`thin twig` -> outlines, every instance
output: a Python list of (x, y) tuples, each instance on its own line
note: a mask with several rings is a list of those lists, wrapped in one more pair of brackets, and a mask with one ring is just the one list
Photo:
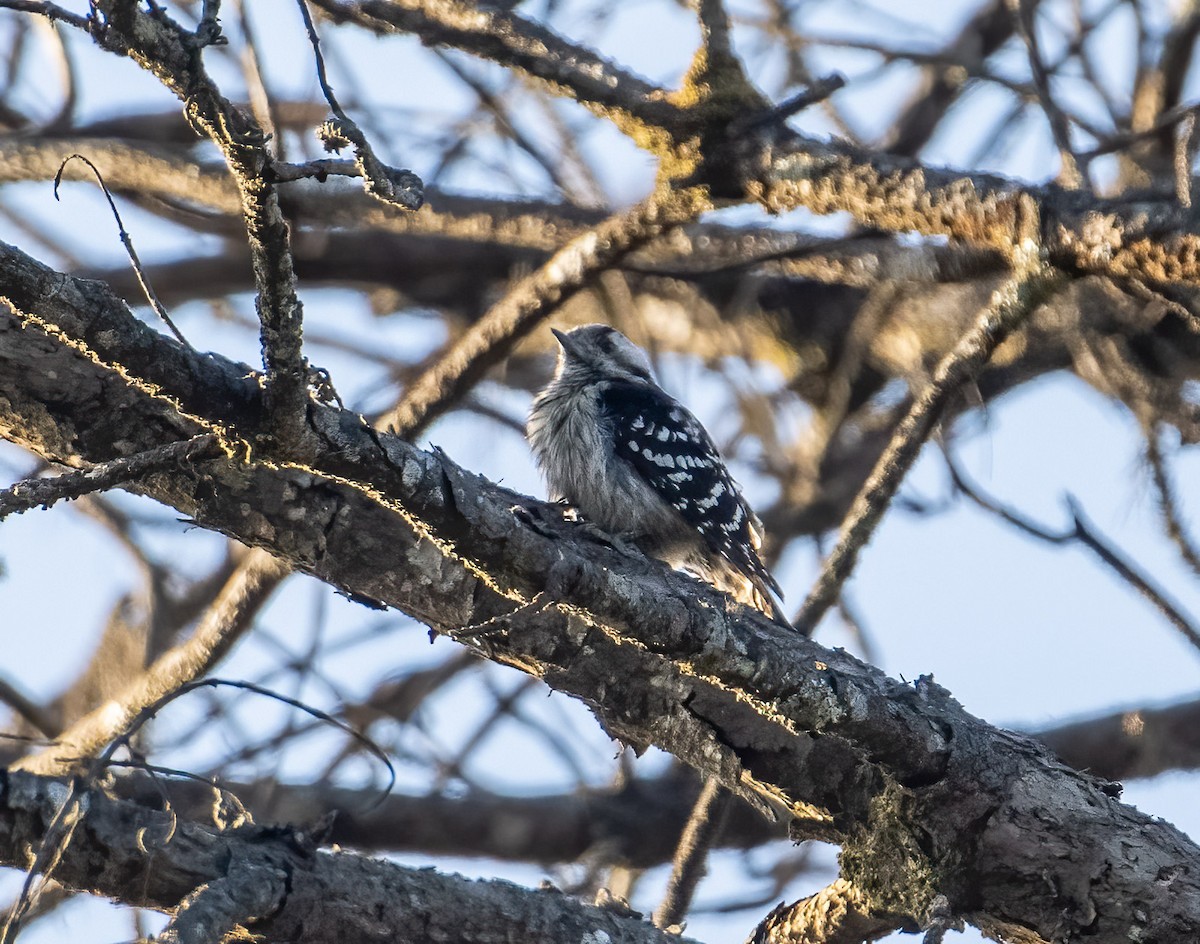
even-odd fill
[(943, 451), (955, 487), (973, 502), (1030, 536), (1048, 543), (1060, 546), (1078, 542), (1090, 550), (1125, 582), (1151, 603), (1184, 637), (1192, 646), (1200, 650), (1200, 631), (1159, 586), (1133, 563), (1122, 556), (1086, 517), (1077, 500), (1069, 494), (1065, 500), (1072, 519), (1072, 527), (1058, 532), (1040, 524), (984, 494), (977, 484), (970, 481), (949, 451)]
[(57, 720), (51, 713), (36, 703), (6, 679), (0, 676), (0, 701), (6, 704), (17, 714), (44, 736), (53, 737), (59, 732), (59, 726)]
[(116, 487), (180, 461), (203, 458), (217, 453), (217, 437), (212, 434), (203, 434), (190, 439), (151, 449), (126, 457), (49, 478), (36, 477), (23, 480), (0, 492), (0, 522), (10, 514), (24, 512), (36, 507), (47, 508), (61, 500), (78, 498), (89, 493)]
[(416, 211), (424, 204), (424, 185), (420, 178), (410, 170), (392, 168), (379, 160), (366, 137), (356, 123), (344, 112), (329, 84), (319, 38), (306, 0), (297, 0), (314, 56), (320, 88), (336, 120), (326, 124), (321, 133), (326, 147), (335, 150), (348, 143), (354, 147), (357, 164), (365, 183), (365, 192), (384, 202), (409, 211)]
[(805, 90), (777, 104), (763, 112), (748, 118), (743, 122), (735, 122), (731, 131), (740, 134), (766, 125), (779, 123), (815, 104), (824, 101), (846, 85), (846, 79), (839, 73), (833, 73), (816, 80)]
[(118, 227), (119, 237), (126, 251), (140, 286), (151, 306), (159, 317), (169, 328), (178, 340), (189, 349), (194, 350), (187, 340), (171, 319), (147, 278), (128, 232), (124, 228), (122, 219), (107, 185), (98, 168), (87, 157), (74, 152), (62, 161), (54, 178), (53, 191), (56, 200), (60, 200), (59, 191), (63, 173), (68, 163), (73, 159), (77, 159), (86, 165), (95, 176), (105, 196)]
[(341, 176), (355, 178), (362, 177), (361, 170), (357, 162), (339, 158), (320, 158), (301, 163), (291, 163), (280, 161), (272, 164), (273, 179), (277, 182), (286, 182), (312, 178), (322, 182), (329, 176)]
[(707, 207), (707, 201), (697, 189), (656, 193), (631, 209), (615, 215), (570, 241), (533, 273), (520, 282), (442, 354), (432, 366), (412, 384), (397, 407), (380, 419), (379, 425), (411, 439), (452, 406), (492, 367), (508, 355), (516, 343), (572, 296), (629, 253), (675, 227), (692, 220)]
[(85, 32), (90, 31), (90, 20), (86, 17), (80, 16), (46, 0), (0, 0), (0, 9), (7, 9), (41, 15), (52, 21), (61, 21)]
[(433, 0), (402, 4), (347, 4), (334, 0), (311, 0), (336, 22), (352, 22), (380, 34), (400, 32), (418, 35), (426, 45), (451, 46), (524, 73), (558, 91), (570, 90), (570, 95), (586, 107), (610, 115), (617, 109), (652, 127), (673, 128), (680, 124), (683, 110), (671, 100), (667, 90), (618, 67), (582, 44), (572, 43), (537, 21), (492, 5), (441, 2)]
[(41, 125), (42, 132), (60, 132), (65, 129), (72, 128), (75, 122), (79, 91), (79, 80), (71, 46), (66, 39), (65, 32), (58, 29), (52, 19), (33, 20), (35, 25), (44, 36), (57, 58), (63, 85), (63, 100), (57, 112)]
[(1151, 425), (1145, 432), (1146, 456), (1158, 497), (1160, 511), (1167, 534), (1178, 550), (1181, 558), (1200, 577), (1200, 553), (1186, 531), (1180, 515), (1174, 489), (1159, 442), (1159, 429)]
[(1074, 521), (1073, 536), (1091, 550), (1105, 563), (1160, 611), (1180, 632), (1193, 647), (1200, 651), (1200, 632), (1183, 613), (1180, 607), (1171, 601), (1163, 590), (1156, 586), (1150, 578), (1125, 559), (1105, 541), (1095, 527), (1085, 516), (1076, 499), (1068, 495), (1066, 500)]
[(698, 884), (705, 872), (705, 865), (709, 850), (727, 818), (730, 797), (716, 778), (710, 778), (705, 783), (681, 835), (675, 855), (673, 868), (664, 897), (653, 917), (653, 924), (660, 929), (668, 929), (680, 925), (686, 915)]
[(287, 143), (275, 101), (266, 83), (262, 56), (255, 26), (251, 17), (247, 15), (243, 0), (233, 0), (244, 47), (240, 58), (250, 107), (274, 145), (274, 166), (285, 160)]
[(535, 141), (518, 127), (503, 99), (505, 95), (495, 93), (480, 79), (473, 75), (453, 57), (442, 50), (434, 49), (433, 53), (439, 60), (446, 67), (477, 96), (481, 108), (491, 115), (499, 131), (543, 169), (549, 180), (557, 190), (571, 200), (569, 183), (563, 176), (560, 169), (550, 155)]
[(1056, 103), (1050, 85), (1048, 71), (1042, 58), (1034, 18), (1034, 4), (1027, 0), (1007, 0), (1019, 33), (1027, 48), (1029, 64), (1033, 81), (1041, 107), (1046, 116), (1062, 162), (1059, 178), (1062, 186), (1073, 189), (1078, 188), (1084, 181), (1071, 145), (1069, 124), (1063, 112)]
[(1017, 271), (1007, 283), (997, 289), (969, 331), (939, 362), (927, 387), (916, 397), (855, 499), (842, 524), (838, 545), (826, 560), (820, 576), (797, 616), (795, 628), (809, 635), (837, 597), (857, 562), (858, 555), (873, 533), (900, 484), (952, 395), (982, 368), (1000, 342), (1064, 281), (1065, 276), (1030, 255), (1017, 263)]

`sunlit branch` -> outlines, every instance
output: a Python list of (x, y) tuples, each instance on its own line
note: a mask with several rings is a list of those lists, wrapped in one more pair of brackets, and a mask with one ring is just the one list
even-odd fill
[(377, 424), (411, 438), (460, 399), (488, 370), (511, 352), (513, 346), (571, 296), (589, 284), (595, 277), (630, 253), (669, 230), (693, 219), (708, 206), (700, 193), (684, 191), (657, 193), (630, 210), (616, 215), (572, 240), (555, 254), (534, 273), (524, 279), (447, 350), (430, 369), (411, 385), (400, 404)]
[(820, 576), (798, 614), (794, 625), (802, 632), (811, 633), (838, 595), (903, 479), (953, 394), (986, 364), (995, 348), (1040, 304), (1066, 282), (1064, 277), (1036, 259), (1026, 259), (1010, 281), (997, 290), (970, 330), (939, 363), (926, 387), (917, 395), (851, 507), (842, 526), (838, 543), (826, 560)]
[(162, 655), (142, 673), (128, 683), (120, 695), (75, 722), (57, 737), (53, 746), (26, 758), (17, 765), (23, 769), (42, 774), (60, 775), (92, 757), (121, 734), (138, 714), (163, 697), (209, 672), (251, 626), (254, 617), (291, 569), (262, 550), (253, 550), (231, 577), (197, 625), (190, 638)]
[(23, 480), (0, 492), (0, 521), (11, 514), (23, 512), (38, 507), (47, 508), (59, 501), (73, 499), (90, 493), (109, 489), (129, 483), (151, 473), (182, 462), (203, 460), (217, 452), (215, 438), (206, 434), (172, 444), (155, 448), (127, 457), (115, 459), (83, 469), (66, 472), (53, 477), (39, 477)]

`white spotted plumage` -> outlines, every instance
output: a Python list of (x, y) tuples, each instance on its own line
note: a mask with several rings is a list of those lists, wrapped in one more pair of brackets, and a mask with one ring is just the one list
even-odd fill
[(554, 499), (568, 500), (584, 518), (606, 532), (630, 539), (648, 554), (688, 570), (789, 626), (776, 599), (781, 591), (761, 560), (762, 528), (703, 427), (690, 412), (655, 384), (646, 354), (616, 330), (604, 325), (587, 325), (565, 333), (554, 331), (562, 347), (554, 379), (536, 397), (527, 427), (528, 439)]

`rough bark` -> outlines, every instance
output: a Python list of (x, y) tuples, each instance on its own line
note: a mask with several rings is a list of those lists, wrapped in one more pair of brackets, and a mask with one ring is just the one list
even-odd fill
[[(240, 926), (267, 942), (425, 941), (452, 940), (475, 944), (578, 941), (648, 944), (682, 940), (662, 933), (639, 917), (581, 903), (556, 889), (530, 890), (502, 881), (474, 881), (428, 869), (409, 869), (351, 853), (319, 851), (314, 837), (298, 827), (248, 825), (224, 826), (177, 818), (162, 809), (114, 798), (95, 787), (87, 792), (84, 816), (54, 869), (54, 877), (65, 885), (151, 909), (175, 912), (162, 941), (183, 944), (208, 944)], [(69, 794), (65, 782), (32, 774), (0, 772), (0, 858), (6, 864), (24, 866), (26, 857), (46, 840), (57, 812)]]
[(304, 466), (255, 449), (263, 414), (260, 389), (248, 369), (215, 355), (196, 355), (137, 323), (102, 286), (65, 277), (9, 247), (0, 252), (0, 292), (17, 312), (0, 320), (0, 408), (6, 437), (71, 466), (110, 458), (213, 430), (230, 445), (230, 455), (149, 476), (136, 487), (208, 527), (261, 547), (351, 594), (393, 606), (586, 702), (612, 735), (636, 747), (656, 744), (766, 809), (793, 819), (795, 830), (843, 843), (843, 876), (860, 890), (869, 909), (924, 924), (939, 897), (986, 930), (1022, 939), (1061, 939), (1088, 933), (1098, 942), (1128, 940), (1130, 930), (1163, 944), (1194, 940), (1200, 921), (1200, 851), (1175, 829), (1118, 803), (1109, 784), (1065, 767), (1030, 739), (994, 729), (967, 714), (930, 679), (903, 685), (851, 657), (782, 631), (690, 579), (583, 538), (545, 506), (465, 472), (446, 457), (376, 433), (353, 414), (313, 403), (306, 418), (318, 449)]

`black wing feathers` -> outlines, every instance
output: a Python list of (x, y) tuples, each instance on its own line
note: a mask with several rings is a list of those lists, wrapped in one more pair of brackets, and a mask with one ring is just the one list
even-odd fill
[(614, 431), (616, 454), (630, 463), (645, 481), (681, 514), (685, 521), (704, 537), (711, 549), (747, 575), (757, 577), (778, 594), (780, 588), (761, 562), (757, 552), (758, 539), (752, 514), (706, 431), (691, 412), (657, 388), (638, 384), (612, 383), (601, 390), (600, 404)]

